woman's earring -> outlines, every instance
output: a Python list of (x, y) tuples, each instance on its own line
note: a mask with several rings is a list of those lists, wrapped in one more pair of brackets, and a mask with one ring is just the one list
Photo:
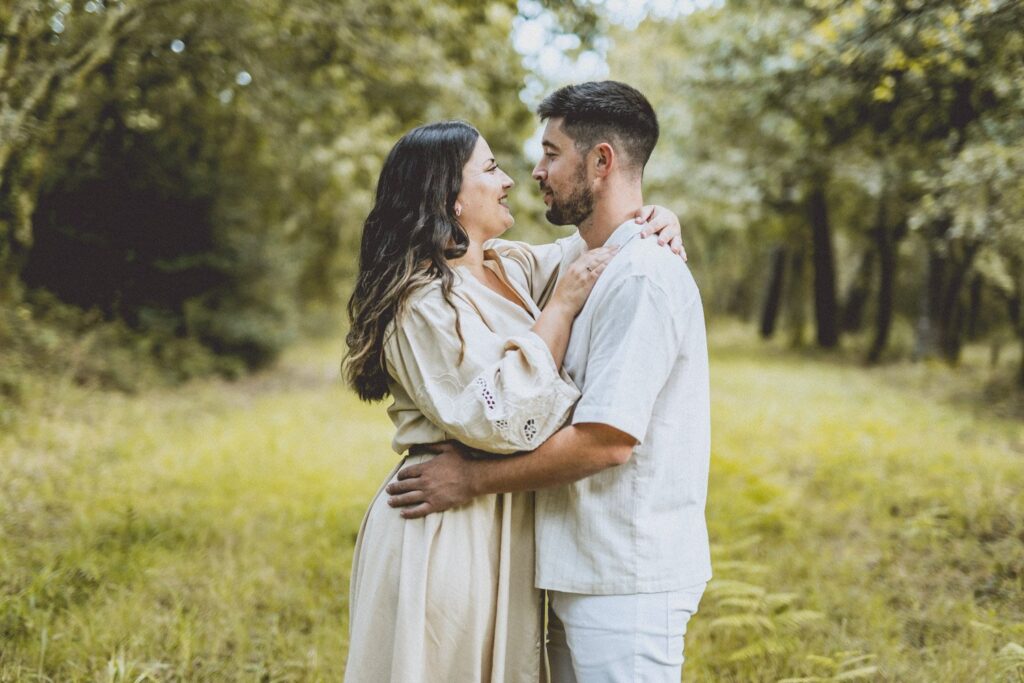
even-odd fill
[(462, 209), (461, 205), (455, 203), (454, 212), (457, 217), (461, 216)]

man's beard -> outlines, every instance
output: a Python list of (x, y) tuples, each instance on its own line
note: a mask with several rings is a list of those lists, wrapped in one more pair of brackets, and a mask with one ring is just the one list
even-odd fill
[(590, 216), (593, 210), (594, 201), (592, 192), (586, 183), (586, 170), (581, 165), (571, 192), (565, 200), (559, 201), (552, 193), (552, 203), (545, 216), (553, 225), (579, 225)]

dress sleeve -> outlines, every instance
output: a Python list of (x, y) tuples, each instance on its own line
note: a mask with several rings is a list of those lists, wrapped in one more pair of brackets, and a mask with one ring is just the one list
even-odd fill
[[(452, 293), (454, 308), (444, 300), (439, 287), (431, 287), (431, 291), (414, 299), (394, 326), (384, 344), (389, 374), (406, 389), (418, 409), (451, 437), (473, 448), (495, 453), (507, 454), (535, 448), (563, 425), (580, 393), (571, 381), (560, 373), (545, 342), (529, 329), (510, 337), (497, 335), (488, 328), (472, 304)], [(464, 342), (463, 348), (456, 331), (456, 308)]]
[(540, 307), (545, 304), (556, 284), (564, 253), (563, 244), (559, 241), (546, 244), (534, 245), (523, 242), (495, 239), (486, 241), (483, 247), (496, 251), (504, 260), (507, 274), (530, 292), (531, 297)]

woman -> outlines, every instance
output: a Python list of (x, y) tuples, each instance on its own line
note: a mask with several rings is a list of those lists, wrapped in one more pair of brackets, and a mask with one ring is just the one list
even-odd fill
[[(487, 144), (474, 128), (459, 121), (417, 127), (398, 141), (383, 164), (375, 205), (365, 221), (357, 285), (349, 306), (351, 321), (345, 370), (347, 380), (366, 401), (394, 397), (389, 413), (396, 427), (393, 449), (407, 455), (399, 467), (430, 458), (413, 447), (452, 438), (493, 453), (509, 454), (535, 448), (563, 424), (580, 393), (560, 368), (572, 322), (614, 252), (604, 247), (587, 252), (561, 275), (542, 312), (529, 294), (545, 290), (560, 248), (553, 244), (536, 251), (520, 243), (500, 242), (501, 255), (484, 243), (503, 234), (514, 222), (505, 200), (514, 182), (498, 167)], [(535, 682), (541, 678), (542, 599), (533, 586), (533, 507), (531, 494), (485, 495), (458, 509), (412, 521), (403, 520), (379, 491), (365, 518), (357, 540), (351, 580), (350, 648), (346, 679), (351, 682)]]

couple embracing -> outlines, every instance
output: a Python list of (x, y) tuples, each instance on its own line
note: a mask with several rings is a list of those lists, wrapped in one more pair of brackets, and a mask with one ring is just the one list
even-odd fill
[(468, 123), (448, 122), (418, 127), (398, 141), (383, 165), (373, 209), (365, 221), (357, 285), (349, 306), (351, 321), (345, 370), (348, 382), (368, 401), (392, 396), (393, 450), (405, 456), (372, 502), (357, 539), (351, 578), (349, 683), (475, 683), (680, 681), (685, 629), (711, 576), (705, 517), (710, 438), (707, 352), (701, 299), (680, 252), (678, 220), (667, 210), (642, 206), (641, 176), (659, 135), (656, 114), (642, 94), (621, 82), (606, 81), (563, 87), (540, 104), (544, 154), (533, 171), (554, 224), (578, 226), (574, 235), (543, 246), (496, 239), (514, 223), (505, 201), (514, 182), (500, 169), (483, 138)]

